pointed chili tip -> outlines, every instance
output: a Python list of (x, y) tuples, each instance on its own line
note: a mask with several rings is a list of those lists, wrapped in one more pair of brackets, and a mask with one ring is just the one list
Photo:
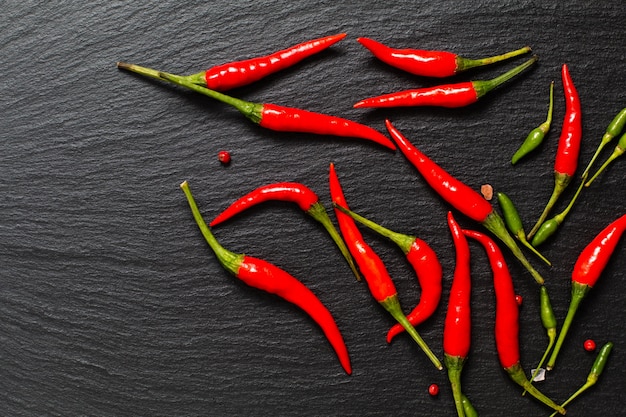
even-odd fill
[(366, 103), (365, 100), (361, 100), (353, 105), (353, 108), (357, 108), (366, 107)]

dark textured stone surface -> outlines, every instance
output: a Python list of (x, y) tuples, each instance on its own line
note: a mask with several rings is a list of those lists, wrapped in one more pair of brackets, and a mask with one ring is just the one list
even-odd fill
[[(423, 151), (476, 190), (486, 182), (509, 194), (530, 226), (551, 193), (553, 159), (564, 110), (560, 80), (560, 64), (568, 63), (583, 102), (585, 131), (580, 165), (586, 165), (610, 119), (625, 105), (625, 11), (622, 2), (492, 1), (368, 2), (151, 2), (143, 1), (94, 3), (11, 1), (0, 20), (3, 72), (0, 93), (0, 416), (311, 416), (454, 415), (454, 409), (445, 374), (436, 371), (408, 338), (400, 337), (389, 347), (383, 338), (391, 321), (354, 278), (321, 227), (289, 205), (267, 203), (214, 230), (225, 247), (269, 260), (307, 283), (335, 315), (352, 355), (354, 375), (345, 376), (320, 329), (297, 308), (238, 282), (222, 270), (197, 231), (178, 185), (188, 179), (204, 214), (210, 219), (235, 198), (259, 185), (277, 181), (300, 181), (313, 188), (328, 206), (328, 162), (334, 162), (352, 208), (394, 229), (418, 235), (434, 247), (444, 264), (446, 298), (454, 266), (454, 253), (444, 217), (449, 207), (427, 187), (401, 155), (357, 140), (269, 132), (252, 125), (233, 110), (202, 97), (118, 71), (114, 62), (122, 60), (178, 73), (191, 73), (215, 64), (278, 50), (300, 41), (345, 31), (348, 37), (328, 51), (259, 83), (231, 92), (244, 99), (277, 103), (345, 116), (382, 130), (388, 117)], [(530, 44), (541, 60), (533, 70), (467, 109), (395, 109), (376, 111), (351, 109), (352, 103), (366, 96), (435, 83), (401, 73), (375, 60), (354, 39), (369, 36), (393, 46), (451, 50), (469, 57), (485, 56)], [(595, 390), (571, 404), (569, 415), (620, 415), (624, 381), (624, 247), (622, 243), (600, 282), (583, 304), (557, 367), (540, 387), (560, 402), (583, 383), (594, 357), (581, 347), (586, 338), (617, 343), (611, 361)], [(475, 270), (473, 349), (463, 374), (464, 389), (483, 416), (548, 415), (548, 409), (521, 394), (499, 368), (493, 341), (493, 297), (490, 274), (479, 246), (473, 245)], [(603, 226), (624, 212), (623, 161), (615, 164), (581, 199), (556, 237), (542, 248), (555, 265), (550, 270), (532, 259), (546, 276), (558, 319), (563, 319), (569, 298), (569, 275), (578, 253)], [(537, 289), (528, 275), (510, 258), (517, 289), (525, 298), (521, 313), (522, 363), (529, 371), (547, 344), (537, 313)], [(555, 124), (541, 151), (514, 168), (507, 161), (528, 132), (545, 118), (549, 81), (556, 80)], [(407, 310), (419, 300), (419, 289), (401, 254), (384, 240), (365, 234), (390, 267)], [(443, 302), (434, 317), (419, 330), (440, 356), (445, 306)], [(507, 69), (519, 60), (459, 75), (455, 80), (488, 78)], [(223, 148), (233, 153), (231, 166), (220, 166), (216, 153)], [(441, 387), (439, 398), (429, 398), (426, 387), (436, 381)], [(475, 227), (468, 218), (457, 215), (464, 227)], [(562, 210), (573, 189), (557, 207)]]

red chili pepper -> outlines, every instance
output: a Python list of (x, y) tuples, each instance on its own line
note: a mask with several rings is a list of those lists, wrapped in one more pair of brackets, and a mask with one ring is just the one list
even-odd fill
[(370, 127), (344, 118), (273, 104), (248, 102), (193, 83), (184, 77), (131, 64), (117, 62), (118, 68), (127, 70), (148, 77), (170, 82), (207, 96), (233, 107), (254, 123), (262, 127), (277, 131), (296, 132), (366, 139), (391, 149), (395, 149), (395, 145), (381, 133)]
[(231, 62), (215, 66), (205, 71), (187, 77), (195, 83), (217, 91), (223, 91), (243, 86), (257, 81), (267, 76), (296, 64), (308, 57), (324, 50), (346, 37), (345, 32), (301, 43), (265, 56), (257, 57), (240, 61)]
[(519, 307), (515, 299), (515, 292), (511, 276), (502, 253), (493, 240), (486, 235), (472, 230), (463, 230), (464, 235), (480, 242), (486, 251), (493, 274), (494, 290), (496, 301), (495, 326), (495, 339), (500, 363), (511, 379), (538, 400), (560, 413), (565, 415), (565, 410), (542, 393), (534, 386), (528, 380), (520, 363), (519, 340)]
[[(340, 228), (347, 245), (364, 277), (371, 294), (378, 303), (389, 312), (392, 317), (403, 326), (435, 366), (439, 369), (443, 369), (441, 363), (403, 313), (398, 297), (396, 288), (382, 260), (364, 240), (353, 219), (336, 207), (335, 211)], [(330, 194), (334, 205), (349, 209), (340, 183), (333, 164), (331, 162), (329, 176)]]
[(386, 120), (387, 129), (405, 156), (419, 172), (430, 186), (445, 200), (462, 213), (480, 223), (500, 239), (511, 251), (514, 255), (531, 274), (537, 283), (543, 284), (544, 280), (539, 273), (531, 265), (507, 230), (503, 220), (488, 201), (484, 199), (482, 195), (452, 176), (410, 143), (407, 138), (392, 125), (390, 121)]
[(548, 370), (553, 369), (557, 357), (580, 304), (597, 281), (601, 275), (623, 234), (626, 229), (626, 215), (622, 215), (603, 229), (583, 250), (579, 256), (574, 266), (572, 274), (572, 280), (571, 299), (567, 314), (561, 329), (554, 349), (547, 365)]
[(581, 105), (579, 96), (570, 75), (567, 65), (563, 63), (562, 70), (562, 81), (564, 90), (566, 107), (564, 120), (557, 150), (554, 166), (554, 173), (555, 181), (552, 194), (540, 217), (535, 225), (528, 234), (528, 238), (532, 238), (546, 218), (560, 196), (571, 181), (577, 168), (582, 134), (581, 111)]
[(376, 58), (392, 66), (415, 75), (433, 77), (447, 77), (472, 68), (486, 65), (501, 61), (523, 54), (530, 52), (531, 48), (527, 46), (520, 49), (503, 54), (491, 57), (479, 59), (469, 59), (461, 57), (451, 52), (415, 49), (400, 49), (392, 48), (374, 40), (365, 37), (361, 37), (356, 40), (370, 51)]
[(266, 261), (241, 254), (234, 253), (221, 246), (204, 221), (186, 181), (180, 185), (186, 196), (194, 218), (208, 244), (214, 252), (220, 263), (227, 271), (250, 286), (275, 294), (289, 302), (295, 304), (307, 313), (320, 327), (335, 351), (343, 368), (350, 375), (352, 371), (348, 352), (343, 338), (332, 315), (320, 300), (303, 284), (285, 271)]
[(470, 263), (470, 252), (468, 243), (459, 225), (454, 218), (451, 212), (448, 212), (448, 223), (454, 242), (456, 253), (456, 261), (453, 280), (450, 293), (444, 327), (443, 338), (444, 360), (452, 390), (456, 408), (459, 417), (465, 417), (461, 386), (461, 372), (469, 353), (471, 342), (471, 314), (470, 306), (471, 286)]
[(340, 250), (358, 280), (360, 279), (355, 263), (349, 251), (339, 233), (333, 224), (326, 209), (320, 201), (316, 193), (308, 187), (303, 184), (294, 182), (280, 182), (266, 185), (259, 187), (236, 200), (213, 220), (209, 225), (213, 227), (227, 220), (253, 206), (269, 201), (284, 201), (296, 203), (300, 209), (320, 223), (327, 231)]
[(441, 85), (423, 88), (406, 90), (364, 99), (354, 104), (353, 108), (376, 107), (437, 106), (451, 108), (463, 107), (474, 103), (489, 92), (517, 75), (535, 63), (539, 59), (535, 56), (526, 62), (499, 76), (490, 80), (482, 80)]
[[(436, 253), (426, 242), (416, 237), (392, 231), (354, 212), (335, 204), (335, 208), (347, 214), (355, 220), (394, 242), (404, 253), (415, 272), (421, 289), (419, 304), (406, 316), (410, 323), (415, 327), (422, 323), (434, 313), (441, 299), (442, 287), (442, 268)], [(395, 336), (403, 332), (404, 328), (400, 323), (396, 323), (387, 333), (387, 342), (390, 343)]]

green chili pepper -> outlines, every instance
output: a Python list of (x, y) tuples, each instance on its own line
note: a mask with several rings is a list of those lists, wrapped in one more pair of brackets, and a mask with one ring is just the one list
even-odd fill
[(497, 195), (498, 200), (506, 226), (516, 239), (518, 239), (522, 244), (528, 248), (547, 264), (551, 266), (551, 262), (540, 253), (528, 242), (519, 213), (511, 199), (503, 192), (498, 192)]
[(548, 114), (546, 121), (530, 132), (527, 137), (512, 157), (511, 162), (513, 165), (518, 162), (522, 158), (538, 147), (542, 143), (545, 136), (548, 132), (551, 125), (553, 109), (553, 99), (554, 81), (552, 81), (550, 85), (549, 102)]
[[(562, 404), (563, 407), (567, 405), (585, 391), (594, 385), (595, 385), (604, 369), (609, 357), (611, 351), (613, 346), (613, 342), (608, 342), (601, 348), (596, 358), (588, 375), (587, 380), (584, 384)], [(550, 417), (554, 417), (557, 413), (553, 413)]]
[(572, 199), (566, 208), (560, 213), (542, 223), (536, 233), (533, 237), (531, 242), (533, 247), (537, 247), (544, 242), (557, 231), (559, 227), (563, 222), (568, 214), (570, 212), (582, 189), (585, 184), (586, 175), (582, 180), (582, 181)]
[(623, 154), (626, 150), (626, 132), (619, 140), (613, 152), (605, 162), (598, 170), (588, 182), (586, 182), (585, 186), (588, 187), (614, 160)]
[(605, 146), (615, 137), (619, 135), (626, 124), (626, 107), (618, 113), (608, 126), (601, 140), (600, 144), (592, 158), (587, 167), (583, 173), (583, 176), (587, 175), (591, 167), (598, 156)]
[[(539, 372), (548, 355), (552, 349), (556, 340), (557, 332), (557, 321), (551, 305), (548, 293), (546, 288), (543, 284), (540, 288), (540, 313), (542, 324), (546, 330), (549, 341), (548, 345), (540, 361), (530, 379), (531, 384)], [(524, 395), (525, 391), (521, 394)]]
[(461, 395), (463, 410), (464, 408), (465, 417), (478, 417), (478, 413), (477, 411), (469, 400), (467, 396), (464, 394)]

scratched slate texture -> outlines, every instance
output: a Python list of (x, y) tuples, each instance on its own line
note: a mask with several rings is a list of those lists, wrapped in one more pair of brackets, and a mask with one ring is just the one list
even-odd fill
[[(405, 335), (387, 345), (383, 336), (392, 322), (353, 275), (322, 228), (289, 203), (265, 203), (213, 230), (226, 248), (269, 260), (305, 282), (333, 312), (350, 351), (354, 373), (346, 376), (319, 328), (299, 308), (238, 282), (221, 268), (195, 226), (178, 183), (187, 180), (208, 220), (239, 196), (271, 181), (299, 181), (311, 187), (329, 208), (328, 165), (333, 161), (352, 208), (392, 229), (421, 237), (438, 253), (444, 272), (443, 303), (419, 331), (440, 357), (446, 301), (454, 267), (454, 251), (444, 217), (450, 207), (429, 188), (400, 154), (360, 140), (268, 132), (250, 123), (229, 107), (183, 90), (117, 70), (115, 61), (126, 61), (182, 74), (196, 72), (212, 65), (268, 53), (308, 39), (346, 31), (348, 37), (325, 52), (254, 85), (230, 92), (249, 101), (271, 102), (344, 116), (382, 130), (387, 117), (418, 147), (453, 174), (476, 189), (486, 182), (514, 199), (527, 227), (533, 223), (551, 193), (553, 160), (564, 111), (559, 67), (567, 62), (584, 104), (584, 136), (579, 163), (586, 166), (608, 122), (626, 104), (625, 10), (621, 1), (387, 1), (273, 1), (137, 2), (8, 1), (0, 19), (1, 80), (0, 155), (0, 416), (451, 416), (455, 413), (448, 381)], [(442, 82), (408, 75), (379, 62), (355, 41), (363, 35), (393, 46), (450, 50), (469, 57), (481, 57), (531, 44), (540, 61), (533, 69), (466, 109), (413, 108), (378, 110), (353, 109), (351, 104), (367, 96)], [(613, 355), (596, 388), (569, 406), (568, 416), (620, 416), (626, 383), (624, 244), (620, 243), (602, 278), (582, 306), (556, 368), (539, 387), (560, 403), (584, 381), (595, 356), (581, 348), (585, 338), (616, 342)], [(544, 416), (550, 410), (522, 393), (499, 368), (493, 338), (494, 303), (490, 272), (482, 249), (473, 243), (473, 346), (463, 374), (463, 388), (482, 416)], [(551, 269), (530, 258), (544, 276), (560, 323), (569, 302), (569, 276), (578, 253), (605, 225), (625, 212), (624, 162), (617, 162), (581, 198), (558, 234), (541, 248), (554, 264)], [(522, 295), (520, 335), (522, 365), (529, 371), (548, 343), (539, 320), (537, 287), (528, 274), (507, 254), (517, 293)], [(402, 254), (386, 240), (364, 231), (394, 277), (405, 311), (419, 300), (420, 290)], [(507, 162), (528, 131), (544, 120), (550, 80), (556, 80), (554, 126), (540, 150), (514, 168)], [(521, 58), (454, 77), (453, 81), (490, 78), (521, 62)], [(216, 157), (222, 148), (232, 152), (232, 164), (222, 167)], [(431, 383), (440, 384), (440, 396), (431, 399), (426, 390)], [(480, 227), (454, 211), (464, 228)], [(574, 192), (572, 186), (556, 208), (561, 211)]]

